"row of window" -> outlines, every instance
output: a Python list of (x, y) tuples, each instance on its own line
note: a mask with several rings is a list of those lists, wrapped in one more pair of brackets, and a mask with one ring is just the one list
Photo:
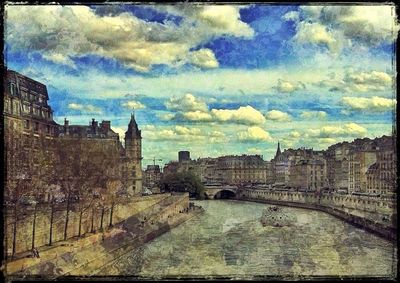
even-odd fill
[[(41, 127), (40, 128), (40, 123), (35, 121), (36, 122), (31, 123), (31, 121), (27, 119), (25, 120), (24, 121), (24, 127), (27, 131), (28, 130), (32, 128), (34, 132), (39, 132)], [(51, 133), (51, 129), (50, 125), (42, 125), (42, 128), (44, 128), (47, 135)]]

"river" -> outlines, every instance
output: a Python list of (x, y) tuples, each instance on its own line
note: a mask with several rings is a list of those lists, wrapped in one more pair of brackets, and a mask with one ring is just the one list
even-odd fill
[(366, 276), (371, 277), (380, 276), (391, 277), (396, 273), (397, 251), (393, 243), (357, 228), (322, 212), (295, 208), (281, 207), (294, 220), (292, 225), (287, 227), (263, 227), (259, 220), (263, 210), (270, 205), (260, 203), (225, 200), (195, 201), (206, 211), (150, 242), (137, 250), (120, 258), (113, 266), (113, 273), (121, 275), (133, 275), (152, 278), (173, 277), (227, 277), (246, 278), (254, 276), (296, 276), (300, 275), (331, 276)]

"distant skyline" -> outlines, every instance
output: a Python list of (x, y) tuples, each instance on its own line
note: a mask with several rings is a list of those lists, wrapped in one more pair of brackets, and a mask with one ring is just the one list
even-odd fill
[(110, 120), (113, 129), (120, 134), (121, 141), (133, 110), (142, 135), (143, 165), (152, 164), (151, 158), (163, 159), (162, 164), (175, 160), (179, 150), (190, 150), (192, 159), (234, 154), (261, 154), (267, 161), (273, 157), (279, 140), (282, 148), (306, 147), (321, 150), (335, 143), (360, 137), (374, 137), (391, 134), (396, 101), (395, 78), (395, 43), (398, 30), (394, 5), (314, 6), (252, 4), (248, 5), (141, 5), (114, 4), (94, 6), (66, 5), (33, 6), (5, 5), (5, 57), (7, 67), (47, 85), (55, 120), (62, 125), (65, 116), (72, 124), (88, 124), (91, 119)]

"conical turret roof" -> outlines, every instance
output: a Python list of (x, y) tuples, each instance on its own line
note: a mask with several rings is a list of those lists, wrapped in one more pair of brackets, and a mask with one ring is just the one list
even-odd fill
[(137, 138), (141, 138), (141, 132), (138, 128), (138, 126), (135, 120), (134, 112), (133, 114), (132, 112), (131, 117), (128, 127), (127, 131), (125, 133), (125, 139)]

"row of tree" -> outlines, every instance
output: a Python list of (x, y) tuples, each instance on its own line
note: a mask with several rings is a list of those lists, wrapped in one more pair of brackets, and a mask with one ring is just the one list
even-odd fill
[[(32, 248), (35, 248), (36, 216), (38, 207), (50, 209), (49, 245), (53, 244), (53, 229), (55, 209), (60, 206), (57, 201), (63, 201), (65, 212), (65, 218), (64, 241), (69, 237), (67, 231), (71, 209), (77, 210), (79, 214), (79, 229), (78, 236), (81, 236), (82, 217), (85, 212), (92, 208), (92, 223), (94, 223), (94, 210), (100, 207), (102, 219), (106, 210), (110, 208), (110, 225), (112, 225), (113, 210), (124, 187), (121, 174), (120, 150), (116, 143), (103, 141), (64, 138), (60, 139), (52, 139), (25, 137), (16, 132), (10, 133), (14, 137), (9, 137), (5, 144), (6, 156), (6, 175), (5, 198), (9, 213), (12, 209), (13, 228), (12, 245), (12, 256), (16, 251), (16, 242), (18, 215), (30, 208), (33, 212), (32, 237)], [(27, 198), (30, 202), (22, 204)]]
[(201, 199), (205, 199), (205, 190), (203, 185), (199, 177), (193, 173), (189, 171), (182, 172), (177, 173), (164, 175), (160, 181), (160, 190), (166, 192), (189, 192), (189, 197), (194, 198)]

